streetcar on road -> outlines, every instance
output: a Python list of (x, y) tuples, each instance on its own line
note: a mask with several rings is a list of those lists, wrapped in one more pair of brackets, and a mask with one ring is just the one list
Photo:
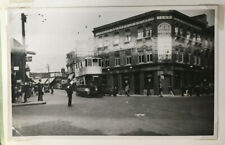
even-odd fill
[(89, 97), (101, 97), (105, 94), (102, 91), (101, 83), (102, 79), (102, 68), (101, 63), (102, 65), (102, 59), (97, 57), (86, 57), (79, 60), (75, 63), (75, 81), (76, 85), (75, 89), (76, 93), (78, 96)]

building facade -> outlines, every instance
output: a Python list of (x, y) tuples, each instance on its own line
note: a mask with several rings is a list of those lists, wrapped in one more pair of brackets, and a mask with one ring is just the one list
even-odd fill
[(159, 94), (159, 88), (162, 88), (164, 94), (169, 94), (172, 89), (176, 94), (180, 94), (184, 88), (193, 88), (196, 86), (200, 86), (205, 87), (214, 84), (214, 26), (208, 26), (205, 14), (191, 17), (174, 10), (168, 11), (152, 11), (139, 15), (98, 27), (93, 30), (96, 44), (95, 49), (95, 55), (102, 58), (103, 76), (104, 81), (109, 88), (117, 87), (122, 94), (126, 83), (128, 83), (130, 88), (130, 92), (136, 94), (145, 94), (147, 89), (150, 89), (151, 94)]

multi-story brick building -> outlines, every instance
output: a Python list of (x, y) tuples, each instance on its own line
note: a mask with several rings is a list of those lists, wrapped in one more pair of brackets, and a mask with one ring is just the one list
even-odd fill
[(193, 89), (195, 85), (204, 86), (214, 83), (214, 26), (208, 26), (207, 20), (207, 16), (204, 14), (192, 17), (186, 15), (174, 10), (167, 11), (152, 11), (132, 17), (94, 28), (93, 32), (95, 37), (96, 47), (96, 55), (102, 58), (103, 73), (103, 77), (108, 87), (111, 88), (116, 86), (120, 90), (124, 90), (125, 82), (129, 82), (131, 93), (139, 94), (143, 94), (147, 88), (151, 87), (151, 93), (158, 94), (159, 92), (159, 87), (162, 86), (164, 94), (168, 94), (170, 89), (173, 89), (175, 93), (181, 93), (182, 88), (192, 87)]

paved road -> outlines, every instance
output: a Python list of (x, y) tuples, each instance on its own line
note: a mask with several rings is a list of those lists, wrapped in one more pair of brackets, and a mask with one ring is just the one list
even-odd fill
[[(124, 96), (114, 97), (106, 96), (103, 98), (86, 98), (73, 96), (73, 103), (72, 107), (67, 107), (67, 99), (65, 91), (56, 89), (53, 95), (48, 93), (43, 97), (47, 104), (41, 105), (23, 106), (13, 107), (13, 126), (23, 135), (33, 136), (42, 135), (207, 135), (213, 133), (213, 97), (185, 97), (165, 98), (141, 96), (126, 97)], [(37, 97), (31, 97), (30, 101), (37, 100)], [(17, 135), (15, 131), (13, 135)]]

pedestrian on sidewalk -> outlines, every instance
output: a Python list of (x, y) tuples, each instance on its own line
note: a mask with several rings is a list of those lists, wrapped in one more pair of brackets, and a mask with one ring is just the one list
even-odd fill
[(43, 85), (41, 84), (41, 80), (40, 79), (37, 86), (38, 96), (38, 101), (43, 101), (43, 94), (44, 96)]
[(151, 78), (148, 78), (147, 87), (147, 96), (151, 95)]
[(72, 103), (72, 97), (74, 86), (74, 84), (72, 80), (71, 83), (68, 79), (68, 85), (66, 91), (67, 91), (68, 101), (68, 107), (71, 107)]
[(160, 81), (159, 88), (159, 97), (163, 97), (163, 86), (161, 82)]
[(24, 89), (24, 102), (22, 103), (26, 103), (27, 102), (27, 98), (29, 98), (29, 84), (28, 86), (27, 82), (25, 82)]
[(129, 88), (130, 90), (128, 82), (126, 82), (125, 90), (125, 94), (126, 94), (128, 98), (129, 96)]

